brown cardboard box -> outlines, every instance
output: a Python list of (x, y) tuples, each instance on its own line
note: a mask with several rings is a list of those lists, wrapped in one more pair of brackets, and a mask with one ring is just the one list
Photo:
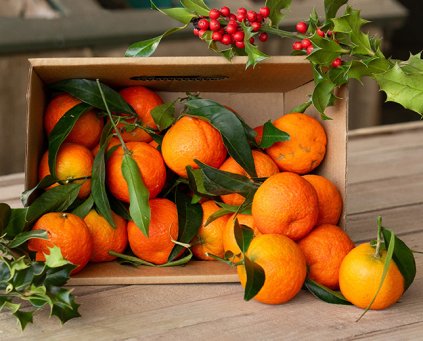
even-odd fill
[[(200, 91), (203, 98), (210, 98), (235, 109), (253, 128), (267, 120), (276, 118), (307, 99), (313, 88), (311, 68), (308, 61), (301, 57), (274, 57), (252, 69), (245, 70), (245, 58), (241, 57), (235, 59), (230, 63), (219, 57), (159, 57), (157, 58), (65, 58), (31, 59), (28, 93), (28, 115), (26, 161), (26, 189), (31, 188), (37, 184), (37, 167), (40, 157), (46, 146), (46, 137), (43, 131), (42, 117), (46, 101), (46, 84), (69, 78), (78, 78), (99, 79), (106, 84), (115, 87), (142, 85), (158, 91), (165, 101), (184, 95), (186, 91), (195, 92)], [(142, 284), (151, 283), (183, 283), (234, 282), (238, 280), (235, 270), (219, 262), (193, 261), (184, 267), (164, 268), (141, 267), (137, 268), (119, 265), (115, 262), (90, 265), (71, 280), (70, 285)], [(345, 202), (347, 121), (347, 93), (344, 88), (335, 107), (328, 110), (328, 114), (334, 120), (323, 122), (328, 138), (327, 154), (324, 161), (317, 171), (334, 182), (340, 190)], [(319, 118), (318, 113), (311, 108), (306, 113)], [(345, 212), (341, 222), (345, 224)]]

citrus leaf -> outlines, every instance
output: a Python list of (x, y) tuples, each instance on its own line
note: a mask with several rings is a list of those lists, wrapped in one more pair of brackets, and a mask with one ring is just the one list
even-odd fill
[(324, 2), (324, 6), (325, 10), (326, 20), (328, 20), (336, 16), (337, 12), (338, 12), (339, 8), (346, 4), (349, 1), (347, 0), (325, 0)]
[(196, 17), (196, 15), (187, 9), (185, 8), (178, 7), (166, 9), (161, 9), (156, 6), (153, 1), (150, 0), (151, 6), (151, 8), (156, 10), (167, 16), (180, 22), (183, 24), (187, 24), (191, 22), (191, 18), (192, 19)]
[(270, 120), (264, 124), (263, 129), (263, 133), (262, 138), (260, 144), (260, 148), (267, 148), (271, 147), (274, 143), (280, 142), (287, 141), (290, 139), (290, 135), (274, 126)]
[(15, 248), (23, 244), (27, 241), (31, 239), (44, 239), (44, 240), (48, 239), (48, 235), (46, 231), (44, 230), (31, 230), (33, 231), (22, 232), (15, 236), (15, 237), (8, 245), (9, 248)]
[(28, 323), (33, 323), (33, 312), (31, 311), (25, 311), (17, 310), (17, 311), (12, 314), (17, 318), (17, 320), (22, 330), (24, 330)]
[[(415, 259), (413, 253), (403, 241), (395, 235), (395, 245), (393, 253), (393, 259), (404, 278), (404, 291), (406, 291), (413, 282), (416, 274), (416, 266)], [(389, 244), (391, 239), (392, 231), (386, 228), (382, 228), (382, 233), (385, 241), (385, 245), (389, 250)]]
[(314, 281), (309, 278), (307, 278), (305, 282), (305, 286), (311, 294), (317, 298), (325, 302), (332, 304), (336, 304), (351, 305), (351, 304), (340, 292), (334, 291)]
[(289, 8), (291, 4), (291, 0), (266, 0), (265, 5), (265, 6), (269, 7), (270, 11), (270, 13), (269, 18), (273, 27), (278, 27), (284, 16), (281, 11)]
[(50, 172), (53, 177), (56, 177), (56, 160), (59, 149), (62, 144), (73, 128), (79, 118), (92, 107), (85, 103), (80, 103), (75, 106), (66, 112), (59, 120), (51, 132), (48, 137), (48, 161)]
[(3, 235), (3, 232), (6, 228), (8, 224), (11, 214), (11, 209), (9, 205), (5, 203), (0, 203), (0, 235)]
[(39, 189), (44, 189), (52, 185), (58, 181), (56, 178), (51, 175), (47, 175), (33, 188), (29, 190), (23, 192), (20, 197), (22, 203), (24, 207), (28, 206), (30, 198), (35, 191)]
[(246, 284), (244, 294), (244, 301), (248, 301), (257, 295), (263, 286), (265, 281), (265, 273), (262, 267), (258, 264), (250, 260), (248, 257), (244, 256), (245, 267), (246, 273)]
[[(183, 243), (189, 243), (194, 237), (196, 235), (202, 224), (203, 214), (202, 208), (200, 204), (191, 202), (191, 197), (185, 193), (179, 190), (175, 191), (175, 200), (178, 213), (178, 236), (177, 241)], [(183, 245), (176, 244), (173, 249), (169, 256), (168, 260), (173, 261), (180, 253), (183, 249)]]
[(208, 16), (210, 10), (203, 0), (180, 0), (181, 4), (187, 9), (195, 13), (199, 16)]
[(174, 115), (175, 113), (175, 102), (168, 102), (155, 107), (151, 111), (151, 115), (153, 119), (159, 130), (159, 131), (163, 131), (169, 127), (174, 123), (175, 119)]
[(112, 210), (117, 214), (126, 220), (131, 220), (131, 218), (130, 214), (126, 205), (112, 196), (109, 196), (109, 200)]
[(205, 186), (205, 181), (209, 181), (208, 180), (201, 169), (194, 169), (190, 166), (187, 166), (186, 169), (190, 188), (198, 198), (198, 200), (202, 200), (200, 199), (205, 196), (211, 196), (209, 197), (215, 196), (215, 194), (208, 192), (208, 191)]
[(16, 209), (11, 209), (9, 218), (6, 226), (5, 229), (7, 237), (10, 239), (14, 238), (16, 235), (24, 231), (26, 224), (26, 219), (28, 208), (18, 208)]
[(185, 113), (189, 115), (201, 117), (205, 118), (219, 131), (222, 136), (223, 141), (229, 153), (241, 167), (245, 169), (250, 176), (255, 177), (256, 173), (252, 154), (245, 131), (244, 125), (237, 116), (230, 110), (218, 103), (208, 99), (191, 99), (186, 102), (186, 108)]
[(125, 153), (123, 156), (122, 164), (121, 168), (123, 176), (128, 186), (130, 201), (129, 211), (132, 219), (136, 225), (142, 232), (146, 236), (148, 237), (150, 220), (149, 192), (144, 183), (139, 168), (137, 164), (130, 155)]
[(234, 233), (237, 244), (240, 249), (242, 253), (246, 253), (248, 249), (250, 244), (254, 237), (254, 230), (249, 227), (245, 225), (240, 225), (237, 218), (236, 220), (235, 218), (234, 225)]
[(184, 257), (174, 261), (169, 261), (163, 264), (157, 265), (143, 260), (137, 257), (129, 255), (118, 253), (113, 251), (109, 251), (110, 255), (118, 258), (118, 262), (121, 264), (128, 264), (136, 267), (141, 265), (153, 267), (159, 267), (157, 268), (166, 267), (179, 266), (183, 265), (187, 263), (191, 260), (193, 255), (191, 251), (189, 249), (189, 254)]
[(289, 111), (292, 112), (304, 113), (307, 108), (312, 104), (312, 100), (310, 95), (309, 98), (306, 102), (305, 102), (296, 106)]
[(81, 204), (75, 208), (72, 212), (72, 214), (74, 214), (78, 216), (82, 219), (87, 215), (92, 208), (94, 204), (94, 200), (92, 194), (90, 194), (86, 200)]
[[(385, 92), (387, 96), (387, 100), (401, 104), (405, 108), (415, 111), (422, 116), (423, 114), (423, 73), (418, 72), (412, 73), (405, 73), (401, 66), (397, 63), (389, 70), (387, 72), (374, 75), (374, 77), (380, 86), (381, 90)], [(421, 61), (422, 65), (423, 61)]]

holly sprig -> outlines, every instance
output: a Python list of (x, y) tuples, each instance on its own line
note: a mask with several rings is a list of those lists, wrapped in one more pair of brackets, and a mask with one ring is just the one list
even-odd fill
[[(313, 92), (301, 107), (305, 110), (311, 104), (321, 113), (322, 119), (330, 119), (325, 113), (327, 107), (331, 106), (335, 103), (337, 89), (347, 83), (351, 79), (361, 80), (365, 75), (374, 78), (382, 91), (386, 93), (387, 101), (395, 102), (422, 115), (423, 111), (423, 62), (420, 53), (412, 56), (406, 61), (388, 58), (382, 53), (380, 38), (366, 34), (362, 29), (368, 21), (362, 18), (359, 10), (347, 5), (348, 0), (324, 0), (325, 17), (321, 19), (316, 11), (312, 11), (308, 19), (301, 23), (296, 32), (282, 31), (279, 27), (285, 16), (284, 12), (289, 8), (292, 0), (266, 0), (265, 5), (269, 10), (267, 16), (260, 21), (259, 29), (246, 19), (239, 18), (239, 30), (245, 34), (243, 42), (235, 41), (230, 44), (223, 44), (213, 39), (212, 31), (198, 32), (197, 24), (200, 19), (210, 19), (210, 10), (203, 0), (181, 0), (181, 8), (160, 9), (151, 1), (152, 8), (182, 23), (184, 26), (169, 30), (160, 36), (132, 44), (124, 54), (129, 57), (147, 57), (153, 54), (164, 37), (194, 25), (194, 30), (207, 45), (209, 49), (229, 60), (236, 56), (247, 56), (246, 67), (254, 67), (269, 57), (256, 44), (257, 36), (263, 34), (295, 40), (293, 55), (304, 55), (311, 63), (315, 86)], [(228, 26), (233, 18), (223, 16), (218, 20), (222, 27)], [(345, 6), (343, 13), (337, 14)]]

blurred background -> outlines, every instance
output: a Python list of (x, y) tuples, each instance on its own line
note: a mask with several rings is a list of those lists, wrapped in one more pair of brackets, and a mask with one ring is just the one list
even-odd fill
[[(28, 57), (122, 57), (129, 44), (161, 34), (164, 30), (177, 25), (170, 19), (150, 9), (149, 0), (0, 0), (0, 175), (24, 171), (24, 157), (27, 77), (28, 73)], [(364, 28), (373, 34), (383, 38), (383, 50), (386, 55), (395, 58), (408, 59), (409, 52), (418, 53), (423, 47), (422, 0), (353, 0), (348, 2), (356, 8), (361, 9), (362, 16), (372, 21)], [(363, 85), (356, 81), (350, 82), (350, 97), (349, 130), (376, 125), (394, 123), (419, 119), (418, 114), (402, 109), (398, 104), (384, 103), (385, 99), (372, 79), (364, 79)], [(163, 41), (156, 52), (156, 56), (211, 55), (202, 42), (192, 35), (191, 29)], [(316, 8), (319, 14), (323, 14), (323, 0), (293, 0), (289, 13), (285, 19), (282, 28), (292, 30), (298, 21), (307, 20), (312, 8)], [(241, 0), (235, 1), (207, 0), (209, 8), (219, 8), (226, 4), (234, 10), (239, 7), (257, 9), (263, 6), (265, 1)], [(289, 55), (293, 41), (273, 38), (265, 46), (265, 52), (271, 55)], [(166, 8), (176, 6), (179, 1), (169, 0), (156, 0), (156, 4)]]

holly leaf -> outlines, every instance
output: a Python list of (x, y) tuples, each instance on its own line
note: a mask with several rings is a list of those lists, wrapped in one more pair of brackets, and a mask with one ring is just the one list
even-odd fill
[(208, 7), (203, 0), (180, 0), (181, 4), (187, 9), (195, 13), (199, 16), (204, 16), (208, 17), (210, 9)]
[(11, 214), (12, 211), (9, 205), (5, 203), (0, 203), (0, 235), (3, 235), (3, 232), (6, 228), (8, 224)]
[(191, 22), (192, 19), (196, 17), (196, 15), (186, 8), (178, 7), (166, 9), (161, 9), (156, 6), (154, 2), (150, 0), (151, 6), (151, 8), (156, 10), (167, 16), (180, 22), (183, 24), (187, 24)]
[(399, 62), (400, 65), (402, 70), (407, 74), (423, 73), (423, 61), (421, 57), (421, 52), (419, 53), (414, 55), (410, 54), (410, 56), (408, 60), (407, 61)]
[(337, 13), (340, 7), (341, 7), (349, 1), (347, 0), (325, 0), (324, 2), (324, 6), (325, 10), (326, 20), (328, 20), (336, 16)]
[(246, 69), (247, 69), (251, 66), (254, 68), (257, 64), (266, 59), (269, 57), (268, 55), (261, 51), (260, 51), (256, 45), (250, 43), (250, 38), (254, 37), (257, 33), (252, 32), (252, 28), (251, 26), (247, 26), (242, 21), (241, 26), (244, 32), (244, 36), (245, 52), (247, 54), (248, 58), (246, 65)]
[(264, 124), (263, 129), (263, 133), (261, 141), (259, 147), (262, 148), (267, 148), (271, 147), (274, 143), (280, 142), (287, 141), (290, 139), (290, 135), (274, 126), (270, 120)]
[(332, 304), (336, 304), (351, 305), (351, 304), (340, 292), (334, 291), (308, 278), (307, 278), (304, 284), (307, 289), (312, 295), (321, 300), (328, 303)]
[(49, 249), (49, 253), (45, 255), (45, 265), (49, 267), (50, 268), (56, 268), (64, 266), (71, 264), (70, 262), (63, 258), (63, 256), (59, 247), (55, 246), (54, 246), (50, 248)]
[(322, 65), (330, 65), (335, 58), (344, 53), (348, 52), (347, 50), (343, 49), (341, 45), (340, 45), (332, 39), (320, 37), (316, 32), (310, 39), (314, 47), (313, 51), (307, 57), (308, 60), (315, 64)]
[(17, 311), (12, 314), (17, 318), (17, 320), (22, 330), (24, 330), (28, 323), (33, 323), (33, 312), (31, 311), (27, 311), (17, 310)]
[(309, 98), (307, 101), (296, 106), (289, 111), (290, 112), (304, 113), (308, 107), (312, 104), (312, 100), (310, 95)]
[(273, 27), (278, 27), (284, 16), (284, 15), (281, 10), (288, 9), (290, 6), (292, 1), (290, 0), (266, 0), (265, 5), (265, 6), (269, 7), (270, 11), (269, 19), (270, 19), (272, 28)]
[[(413, 73), (406, 73), (397, 62), (392, 68), (384, 73), (374, 75), (374, 77), (380, 86), (381, 90), (385, 92), (387, 96), (387, 100), (401, 104), (405, 108), (415, 111), (422, 116), (423, 110), (423, 73), (419, 72)], [(412, 68), (419, 68), (422, 63), (421, 58), (419, 63), (414, 62)]]
[(170, 102), (162, 104), (158, 106), (157, 106), (151, 110), (151, 115), (153, 119), (159, 130), (160, 131), (162, 131), (168, 128), (174, 123), (175, 119), (174, 115), (176, 110), (175, 105), (175, 101), (171, 102)]
[(246, 274), (246, 284), (244, 294), (244, 301), (248, 301), (257, 295), (263, 286), (265, 281), (265, 273), (263, 268), (258, 264), (252, 261), (244, 255), (244, 263)]
[(318, 82), (314, 89), (312, 96), (312, 102), (314, 106), (320, 113), (323, 119), (331, 119), (326, 116), (324, 112), (327, 107), (332, 103), (334, 95), (333, 96), (333, 91), (335, 88), (335, 84), (328, 79), (325, 79), (319, 82)]

